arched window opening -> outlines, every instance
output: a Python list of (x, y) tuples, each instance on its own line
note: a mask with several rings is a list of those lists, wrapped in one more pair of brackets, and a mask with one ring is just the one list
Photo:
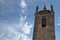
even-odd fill
[(42, 27), (46, 27), (46, 18), (42, 18)]

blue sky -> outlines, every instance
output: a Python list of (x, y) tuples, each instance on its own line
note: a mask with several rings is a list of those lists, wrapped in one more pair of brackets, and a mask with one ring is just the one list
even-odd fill
[(55, 13), (55, 28), (56, 40), (60, 40), (60, 0), (0, 0), (0, 40), (32, 40), (33, 31), (34, 23), (34, 14), (36, 9), (36, 5), (40, 6), (39, 7), (39, 10), (42, 10), (44, 6), (44, 2), (46, 2), (46, 5), (47, 9), (51, 10), (50, 9), (50, 5), (53, 4), (53, 6)]

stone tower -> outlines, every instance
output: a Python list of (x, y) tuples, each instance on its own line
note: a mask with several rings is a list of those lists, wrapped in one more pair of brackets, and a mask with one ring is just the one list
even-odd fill
[(43, 9), (43, 10), (38, 11), (38, 6), (36, 7), (35, 18), (34, 28), (33, 35), (33, 40), (55, 40), (55, 36), (54, 23), (54, 14), (53, 5), (51, 5), (51, 9), (49, 10), (46, 9), (46, 4)]

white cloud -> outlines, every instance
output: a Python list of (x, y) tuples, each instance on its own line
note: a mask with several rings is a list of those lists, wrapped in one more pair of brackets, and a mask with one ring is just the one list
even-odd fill
[(20, 27), (23, 28), (26, 20), (27, 16), (21, 16), (20, 19)]
[(20, 4), (21, 8), (21, 12), (24, 13), (25, 13), (25, 12), (27, 9), (27, 2), (26, 4), (25, 0), (21, 0)]
[[(31, 40), (31, 39), (29, 39), (28, 35), (29, 35), (32, 27), (32, 24), (29, 23), (29, 22), (27, 22), (27, 16), (23, 16), (21, 15), (21, 17), (20, 17), (20, 27), (21, 27), (24, 36), (25, 35), (25, 37), (22, 37), (22, 40)], [(22, 13), (25, 14), (25, 12), (27, 10), (27, 6), (28, 6), (27, 3), (25, 2), (25, 0), (21, 0), (20, 5), (21, 6), (21, 11)], [(28, 34), (28, 35), (27, 35)]]
[(22, 7), (20, 8), (24, 8), (23, 9), (27, 7), (27, 5), (25, 1), (23, 0), (21, 0), (20, 6)]
[(29, 34), (31, 30), (32, 26), (30, 23), (29, 25), (27, 21), (24, 25), (23, 29), (22, 29), (25, 34)]
[(4, 33), (0, 33), (0, 38), (4, 36)]
[[(28, 37), (30, 36), (28, 36), (30, 33), (32, 27), (32, 23), (31, 25), (30, 23), (26, 21), (27, 17), (28, 16), (21, 16), (20, 19), (20, 26), (22, 30), (22, 38), (21, 36), (20, 40), (30, 40), (32, 39)], [(28, 34), (28, 35), (27, 35), (27, 34)]]
[(14, 28), (10, 27), (9, 28), (9, 33), (7, 34), (7, 38), (11, 39), (12, 40), (19, 40), (20, 36), (20, 33), (15, 30)]
[(20, 40), (31, 40), (31, 38), (28, 38), (28, 36), (24, 34), (22, 34), (22, 38), (21, 36)]
[(24, 14), (27, 9), (25, 8), (26, 9), (21, 9), (21, 12)]
[(30, 23), (26, 21), (27, 17), (28, 16), (21, 16), (20, 19), (20, 26), (23, 32), (23, 33), (28, 34), (29, 34), (32, 27), (32, 23), (31, 25)]
[[(26, 35), (25, 33), (18, 32), (16, 29), (12, 26), (16, 24), (9, 25), (9, 24), (3, 24), (3, 25), (1, 25), (0, 27), (2, 26), (4, 29), (0, 29), (0, 31), (2, 30), (5, 30), (6, 32), (3, 31), (3, 32), (0, 32), (0, 40), (30, 40), (31, 38), (28, 37), (28, 35)], [(16, 28), (18, 27), (16, 26)], [(20, 27), (19, 29), (21, 29)], [(6, 29), (8, 29), (6, 30)], [(8, 31), (7, 31), (8, 30)]]
[(27, 16), (21, 16), (20, 18), (20, 22), (22, 22), (26, 20)]
[[(3, 26), (3, 28), (6, 26), (6, 28), (5, 29), (2, 29), (0, 30), (1, 33), (0, 33), (0, 40), (19, 40), (20, 37), (20, 33), (16, 31), (14, 28), (10, 27), (10, 25), (8, 26), (7, 26), (8, 24)], [(5, 30), (6, 32), (3, 31), (2, 33), (1, 30)], [(6, 30), (6, 29), (8, 29)], [(8, 31), (7, 31), (8, 30)]]
[[(31, 34), (30, 33), (32, 26), (29, 22), (26, 22), (27, 16), (21, 16), (20, 20), (20, 24), (21, 28), (20, 28), (15, 24), (10, 25), (10, 24), (5, 22), (5, 25), (4, 23), (0, 24), (0, 31), (2, 31), (2, 33), (0, 35), (0, 40), (27, 40), (31, 40), (28, 36), (27, 34)], [(27, 2), (26, 4), (25, 0), (21, 0), (20, 4), (22, 13), (26, 13), (25, 12), (27, 9)], [(6, 9), (12, 9), (16, 10), (12, 7), (12, 4), (11, 6), (9, 2), (11, 1), (7, 2), (9, 3), (7, 7), (9, 7)], [(17, 31), (15, 28), (19, 29), (17, 28), (22, 29), (23, 33)], [(4, 2), (4, 0), (0, 0), (0, 2)], [(11, 11), (12, 10), (10, 10), (9, 14)], [(15, 11), (14, 10), (14, 12), (15, 12)], [(22, 39), (20, 39), (20, 38), (21, 38)]]

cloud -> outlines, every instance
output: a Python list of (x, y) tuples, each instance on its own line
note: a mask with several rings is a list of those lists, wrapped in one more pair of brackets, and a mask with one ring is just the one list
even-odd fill
[(3, 37), (4, 33), (0, 33), (0, 38)]
[(27, 16), (21, 16), (20, 18), (20, 22), (22, 22), (26, 20)]
[[(22, 36), (20, 40), (31, 40), (31, 38), (29, 38), (30, 30), (31, 32), (32, 24), (28, 22), (27, 21), (27, 16), (25, 14), (27, 13), (25, 13), (27, 9), (28, 4), (27, 4), (25, 0), (21, 0), (20, 4), (21, 10), (22, 14), (23, 13), (20, 17), (20, 25), (22, 33)], [(23, 15), (24, 15), (24, 16), (23, 17)]]
[[(18, 32), (8, 24), (6, 24), (2, 23), (4, 24), (0, 26), (0, 28), (3, 28), (1, 29), (0, 30), (0, 40), (19, 40), (20, 36), (20, 33)], [(6, 31), (3, 31), (4, 30)]]
[(20, 25), (22, 33), (22, 36), (20, 40), (31, 40), (31, 38), (29, 38), (30, 33), (32, 26), (33, 25), (28, 22), (27, 21), (27, 16), (21, 16), (20, 19)]
[(31, 40), (31, 38), (28, 38), (28, 36), (24, 34), (22, 34), (22, 38), (21, 36), (20, 40)]
[(9, 35), (8, 33), (7, 38), (9, 38), (11, 40), (31, 40), (31, 38), (30, 38), (26, 35), (24, 33), (20, 33), (15, 30), (11, 27), (9, 27)]
[(10, 27), (9, 28), (9, 33), (7, 34), (7, 38), (13, 40), (19, 40), (20, 36), (20, 33), (15, 30), (14, 28)]
[(24, 8), (23, 9), (27, 7), (27, 5), (25, 1), (23, 0), (21, 0), (20, 6), (22, 7), (20, 8)]
[[(32, 24), (30, 24), (29, 22), (27, 22), (27, 16), (22, 16), (20, 17), (20, 24), (18, 23), (18, 24), (14, 24), (13, 22), (11, 25), (10, 23), (6, 23), (6, 22), (5, 23), (3, 22), (3, 23), (0, 23), (0, 31), (1, 33), (0, 33), (0, 38), (1, 40), (31, 40), (31, 38), (29, 36), (30, 35), (30, 32), (32, 27)], [(20, 25), (20, 26), (19, 26)]]
[(26, 21), (27, 17), (28, 16), (21, 16), (20, 19), (20, 26), (22, 29), (23, 33), (28, 34), (29, 34), (32, 27), (32, 23), (31, 25), (30, 23)]
[[(12, 22), (12, 24), (11, 24), (8, 22), (4, 21), (2, 24), (0, 22), (0, 33), (1, 31), (0, 36), (0, 40), (31, 40), (30, 35), (29, 37), (32, 26), (32, 24), (27, 21), (27, 16), (20, 16), (20, 23), (18, 24), (16, 24)], [(13, 1), (12, 0), (12, 4), (11, 1), (7, 0), (9, 1), (3, 1), (6, 3), (3, 5), (1, 5), (2, 9), (3, 10), (1, 14), (4, 13), (2, 14), (6, 13), (8, 14), (11, 13), (16, 13), (16, 9), (15, 5), (16, 7), (15, 3), (17, 2)], [(24, 1), (26, 0), (21, 0), (20, 4), (21, 8), (21, 12), (24, 13), (25, 13), (26, 9), (27, 11), (27, 6), (28, 6), (26, 2)], [(0, 1), (3, 2), (1, 0)], [(7, 10), (8, 10), (8, 11), (7, 12)], [(13, 11), (12, 12), (12, 10), (13, 10)], [(7, 15), (7, 17), (8, 17), (8, 16)], [(9, 20), (10, 20), (10, 19), (9, 18)], [(15, 20), (15, 22), (16, 22), (16, 21)], [(4, 22), (5, 22), (5, 23), (4, 24)], [(19, 25), (21, 26), (18, 26)]]
[[(7, 34), (5, 32), (1, 33), (0, 38), (0, 40), (29, 40), (28, 36), (23, 33), (18, 32), (13, 28), (9, 26)], [(6, 36), (5, 37), (5, 35), (6, 35)]]
[(31, 30), (32, 26), (32, 24), (28, 24), (28, 23), (27, 21), (24, 25), (23, 29), (22, 29), (25, 34), (29, 34)]
[(26, 4), (25, 0), (21, 0), (20, 4), (21, 8), (21, 12), (24, 13), (27, 9), (27, 2)]
[(20, 19), (20, 27), (24, 27), (24, 26), (27, 16), (21, 16)]

